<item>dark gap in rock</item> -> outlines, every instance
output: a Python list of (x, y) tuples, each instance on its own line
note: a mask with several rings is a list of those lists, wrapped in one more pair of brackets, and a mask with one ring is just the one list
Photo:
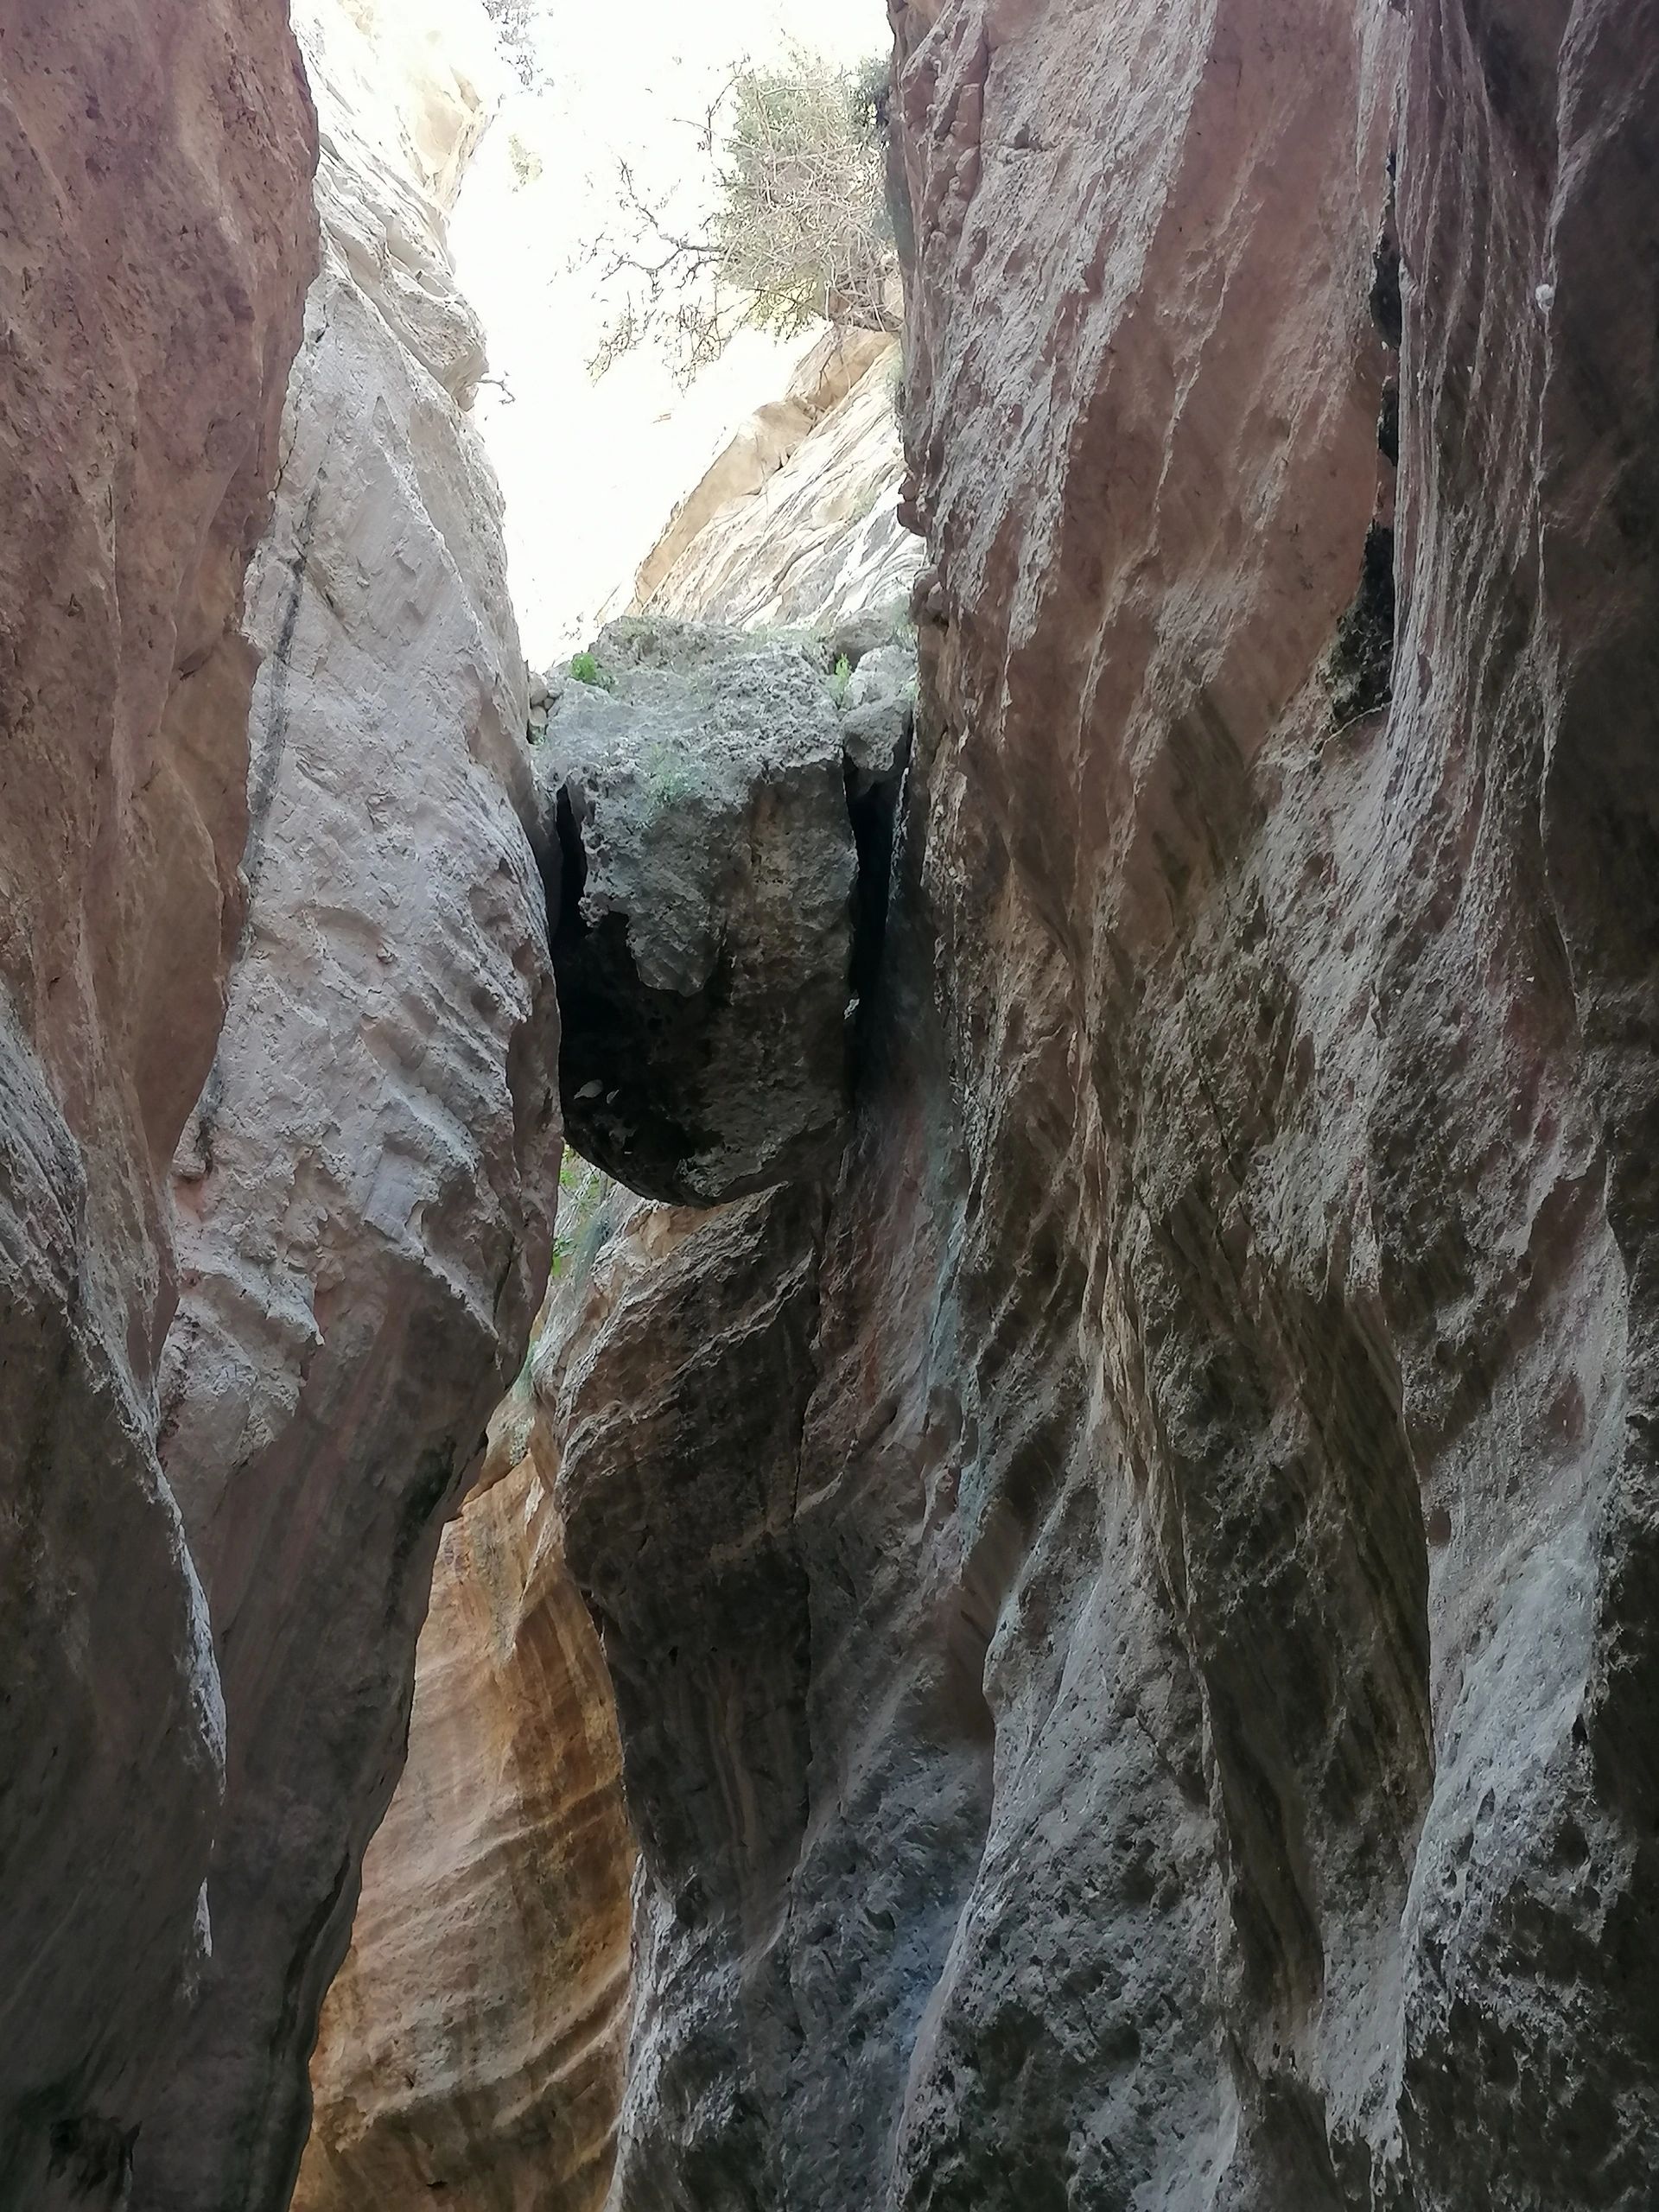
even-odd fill
[(1378, 450), (1391, 467), (1397, 467), (1399, 455), (1400, 409), (1400, 390), (1397, 378), (1392, 378), (1384, 385), (1377, 426)]
[(79, 2191), (107, 2196), (112, 2203), (125, 2203), (132, 2171), (132, 2152), (137, 2133), (137, 2127), (124, 2128), (97, 2114), (78, 2113), (58, 2120), (51, 2126), (49, 2138), (52, 2174), (67, 2178)]
[(1374, 252), (1372, 281), (1369, 296), (1370, 310), (1377, 332), (1386, 345), (1397, 352), (1402, 341), (1403, 324), (1400, 246), (1395, 231), (1393, 197), (1391, 191), (1383, 230)]
[(861, 1004), (873, 987), (879, 970), (885, 938), (892, 870), (892, 849), (896, 806), (893, 788), (879, 784), (860, 793), (857, 771), (849, 759), (844, 763), (849, 813), (853, 830), (857, 859), (851, 986)]
[(588, 876), (588, 864), (568, 785), (562, 785), (557, 793), (555, 813), (556, 840), (561, 861), (556, 909), (550, 916), (555, 940), (585, 932), (579, 906)]
[(842, 758), (849, 816), (854, 836), (857, 868), (855, 893), (855, 923), (850, 982), (857, 1005), (855, 1039), (855, 1046), (866, 1025), (867, 1010), (878, 980), (884, 951), (892, 888), (893, 850), (899, 799), (912, 747), (909, 729), (888, 771), (875, 774), (848, 753)]
[(1332, 720), (1338, 728), (1387, 703), (1390, 697), (1395, 635), (1394, 530), (1389, 525), (1375, 520), (1367, 533), (1358, 591), (1338, 625), (1330, 663)]

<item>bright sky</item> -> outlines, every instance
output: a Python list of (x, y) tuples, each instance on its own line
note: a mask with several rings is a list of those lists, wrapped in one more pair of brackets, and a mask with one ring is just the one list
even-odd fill
[(478, 418), (504, 486), (515, 599), (531, 666), (547, 666), (588, 641), (604, 611), (617, 612), (631, 575), (683, 497), (748, 411), (780, 394), (810, 337), (787, 345), (747, 333), (683, 396), (649, 351), (629, 357), (595, 385), (586, 370), (605, 320), (581, 252), (613, 214), (619, 156), (664, 187), (673, 183), (696, 150), (685, 118), (698, 118), (739, 60), (775, 59), (793, 41), (849, 64), (888, 47), (884, 0), (543, 0), (534, 33), (544, 82), (512, 93), (468, 175), (451, 228), (461, 282), (486, 325), (494, 379), (479, 400)]

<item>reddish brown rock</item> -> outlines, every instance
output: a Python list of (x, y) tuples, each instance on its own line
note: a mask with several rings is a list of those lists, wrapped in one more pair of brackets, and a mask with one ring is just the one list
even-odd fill
[(613, 1700), (594, 1626), (564, 1565), (563, 1530), (550, 1498), (559, 1459), (553, 1428), (536, 1390), (556, 1396), (559, 1376), (590, 1334), (588, 1270), (613, 1199), (601, 1176), (567, 1160), (553, 1281), (525, 1368), (493, 1419), (480, 1482), (442, 1542), (417, 1661), (408, 1762), (387, 1815), (367, 1853), (350, 1955), (330, 1991), (310, 2071), (316, 2118), (295, 2199), (296, 2212), (425, 2207), (436, 2190), (457, 2212), (596, 2212), (609, 2184), (621, 2091), (629, 1976), (629, 1910), (634, 1853), (624, 1809)]
[(313, 120), (283, 8), (272, 0), (9, 0), (0, 10), (0, 2200), (41, 2209), (113, 2203), (123, 2189), (144, 2080), (207, 1942), (200, 1896), (223, 1768), (223, 1709), (198, 1586), (155, 1453), (155, 1355), (172, 1304), (162, 1195), (168, 1158), (213, 1052), (239, 907), (251, 655), (238, 629), (244, 570), (268, 516), (283, 394), (315, 255)]

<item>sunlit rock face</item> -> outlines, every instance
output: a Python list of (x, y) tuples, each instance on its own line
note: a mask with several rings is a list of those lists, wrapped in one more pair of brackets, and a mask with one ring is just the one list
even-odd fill
[(283, 9), (273, 0), (10, 0), (0, 15), (0, 2201), (41, 2212), (118, 2201), (149, 2072), (206, 1950), (201, 1897), (224, 1764), (224, 1714), (200, 1588), (155, 1452), (155, 1354), (172, 1304), (164, 1196), (168, 1158), (212, 1057), (238, 921), (251, 655), (239, 631), (244, 570), (268, 518), (284, 386), (315, 257), (313, 121)]
[[(312, 2073), (317, 2118), (295, 2199), (296, 2212), (346, 2212), (429, 2204), (436, 2192), (451, 2212), (512, 2212), (522, 2206), (594, 2212), (607, 2188), (624, 2059), (632, 1848), (624, 1813), (613, 1700), (594, 1625), (563, 1563), (563, 1533), (550, 1498), (557, 1457), (527, 1368), (494, 1419), (483, 1482), (443, 1536), (420, 1645), (406, 1771), (368, 1853), (350, 1955), (328, 1994)], [(569, 1336), (556, 1295), (538, 1333), (534, 1371), (557, 1367)]]
[(1652, 6), (1465, 8), (935, 3), (897, 7), (904, 168), (919, 245), (909, 306), (907, 511), (926, 532), (922, 692), (880, 976), (864, 1004), (851, 1142), (823, 1185), (644, 1219), (600, 1259), (590, 1354), (560, 1395), (568, 1552), (603, 1628), (642, 1858), (632, 2048), (612, 2204), (1376, 2212), (1643, 2206), (1659, 2112), (1655, 1918), (1653, 1322), (1659, 554), (1652, 486), (1659, 431), (1659, 15)]
[(636, 578), (632, 611), (752, 626), (798, 623), (902, 607), (923, 556), (918, 543), (898, 521), (899, 491), (904, 470), (897, 427), (904, 395), (900, 348), (874, 333), (831, 332), (803, 359), (785, 398), (760, 410), (740, 431), (681, 506)]
[(638, 1192), (661, 1199), (706, 1205), (808, 1173), (837, 1151), (847, 1113), (856, 861), (831, 666), (803, 645), (701, 626), (632, 620), (607, 628), (591, 656), (593, 681), (561, 683), (537, 749), (548, 836), (562, 849), (561, 912), (554, 942), (563, 1032), (560, 1077), (567, 1128), (583, 1154)]
[(443, 240), (442, 195), (484, 119), (483, 93), (423, 43), (405, 47), (398, 12), (317, 0), (300, 26), (322, 118), (324, 257), (289, 399), (278, 507), (251, 588), (250, 623), (265, 657), (253, 702), (248, 917), (219, 1053), (175, 1163), (182, 1291), (164, 1363), (162, 1454), (206, 1589), (226, 1707), (228, 1783), (207, 1892), (214, 1942), (189, 2031), (136, 2146), (137, 2202), (208, 2212), (286, 2205), (309, 2121), (305, 2074), (323, 1993), (345, 1951), (364, 1853), (403, 1760), (415, 1649), (442, 1523), (478, 1459), (488, 1414), (521, 1363), (545, 1274), (557, 1164), (556, 1027), (543, 887), (518, 808), (528, 810), (524, 674), (505, 587), (499, 493), (461, 409), (482, 363), (477, 327), (454, 291)]

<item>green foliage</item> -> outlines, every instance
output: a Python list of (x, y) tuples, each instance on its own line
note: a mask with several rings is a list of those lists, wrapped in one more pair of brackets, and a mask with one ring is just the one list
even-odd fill
[(905, 429), (908, 397), (905, 361), (901, 350), (895, 356), (888, 373), (889, 402), (894, 424), (902, 437)]
[(561, 1282), (581, 1271), (603, 1235), (601, 1215), (613, 1185), (601, 1171), (566, 1147), (559, 1173), (560, 1197), (550, 1272), (553, 1281)]
[(849, 74), (852, 118), (855, 128), (869, 138), (884, 137), (888, 127), (888, 105), (892, 83), (892, 65), (889, 54), (884, 51), (868, 55)]
[(875, 58), (850, 71), (797, 47), (778, 67), (741, 67), (707, 116), (700, 149), (708, 166), (701, 200), (652, 199), (630, 166), (620, 165), (617, 222), (596, 250), (604, 282), (620, 283), (622, 297), (590, 365), (596, 376), (644, 341), (657, 342), (687, 380), (747, 325), (791, 337), (820, 317), (838, 327), (896, 331), (897, 257), (887, 201), (886, 134), (887, 61)]
[(885, 158), (869, 83), (874, 64), (861, 73), (840, 70), (797, 48), (782, 68), (743, 71), (735, 82), (734, 121), (718, 184), (718, 201), (713, 228), (720, 278), (750, 298), (747, 320), (783, 336), (795, 335), (815, 319), (874, 330), (891, 327), (886, 292), (893, 254), (885, 203)]
[(590, 651), (582, 651), (574, 655), (569, 664), (569, 673), (576, 680), (591, 687), (610, 691), (614, 690), (614, 678), (601, 666)]
[(850, 688), (853, 669), (849, 658), (844, 654), (837, 658), (830, 679), (832, 695), (838, 709), (844, 709)]
[(515, 130), (508, 134), (508, 159), (518, 186), (522, 189), (538, 181), (544, 173), (544, 163), (539, 153)]
[(914, 649), (918, 641), (918, 626), (910, 612), (908, 601), (899, 597), (893, 601), (888, 611), (890, 635), (893, 644)]
[(645, 788), (656, 809), (668, 808), (688, 798), (695, 788), (695, 779), (685, 760), (675, 754), (667, 745), (658, 742), (649, 747), (645, 758)]

